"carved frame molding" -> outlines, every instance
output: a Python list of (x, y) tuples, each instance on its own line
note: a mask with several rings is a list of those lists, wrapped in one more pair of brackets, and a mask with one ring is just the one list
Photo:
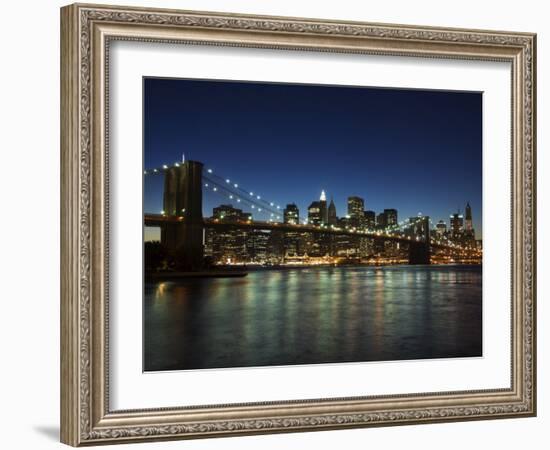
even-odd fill
[[(134, 441), (313, 430), (336, 428), (528, 416), (536, 415), (535, 258), (535, 72), (536, 36), (532, 34), (334, 21), (74, 4), (61, 9), (61, 51), (62, 233), (61, 428), (62, 441), (73, 446)], [(346, 52), (438, 58), (449, 58), (509, 61), (512, 66), (512, 289), (512, 386), (507, 389), (297, 401), (133, 411), (110, 411), (108, 394), (108, 242), (106, 230), (108, 226), (108, 117), (107, 102), (109, 43), (114, 39), (315, 51)]]

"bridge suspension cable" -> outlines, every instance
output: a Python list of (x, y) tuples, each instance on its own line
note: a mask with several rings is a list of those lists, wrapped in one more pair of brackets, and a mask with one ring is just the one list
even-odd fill
[(265, 215), (269, 216), (269, 221), (279, 221), (282, 217), (281, 212), (265, 206), (233, 191), (223, 184), (217, 181), (206, 178), (203, 184), (204, 188), (211, 192), (215, 193), (226, 199), (230, 200), (237, 203), (237, 205), (244, 205), (250, 207), (253, 213), (262, 213)]
[[(213, 172), (212, 168), (204, 169), (203, 176), (203, 186), (213, 192), (223, 196), (224, 195), (230, 200), (235, 200), (235, 202), (249, 206), (254, 212), (263, 213), (267, 213), (272, 221), (277, 220), (281, 220), (283, 211), (279, 203), (269, 201), (253, 190), (246, 190), (236, 182), (232, 182), (230, 178), (225, 178)], [(159, 167), (144, 170), (144, 175), (163, 175), (165, 171), (171, 167), (180, 167), (182, 163), (176, 162), (171, 165), (165, 164)]]

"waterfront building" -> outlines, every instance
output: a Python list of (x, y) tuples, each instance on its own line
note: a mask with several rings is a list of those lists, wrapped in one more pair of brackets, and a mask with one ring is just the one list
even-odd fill
[[(247, 243), (247, 231), (236, 229), (228, 229), (226, 230), (219, 230), (208, 236), (209, 254), (210, 252), (214, 263), (228, 264), (241, 263), (246, 262), (248, 258)], [(221, 222), (232, 223), (230, 222), (248, 221), (252, 218), (250, 213), (244, 213), (241, 209), (235, 208), (230, 204), (225, 204), (214, 208), (212, 218)]]
[(321, 219), (321, 223), (326, 225), (327, 223), (328, 225), (328, 211), (326, 199), (326, 195), (324, 190), (322, 190), (320, 197), (319, 204)]
[(309, 205), (308, 210), (308, 224), (312, 225), (316, 225), (318, 226), (322, 224), (323, 223), (322, 218), (322, 206), (320, 201), (314, 201)]
[(450, 227), (451, 239), (456, 242), (462, 241), (464, 230), (464, 219), (463, 215), (458, 212), (450, 215)]
[[(321, 193), (320, 200), (312, 202), (308, 208), (308, 224), (321, 227), (323, 226), (327, 226), (328, 222), (328, 211), (325, 192), (324, 189)], [(310, 242), (307, 242), (308, 254), (315, 257), (325, 256), (329, 252), (330, 246), (330, 236), (322, 234), (314, 234)]]
[(272, 264), (279, 264), (283, 262), (285, 255), (285, 233), (279, 230), (273, 230), (269, 236), (267, 256), (267, 263)]
[(269, 254), (269, 245), (271, 237), (271, 232), (263, 230), (251, 230), (246, 233), (246, 240), (247, 262), (251, 262), (261, 264), (268, 260)]
[(444, 237), (447, 233), (447, 226), (444, 220), (440, 220), (436, 225), (436, 233), (440, 238)]
[(335, 205), (333, 200), (332, 197), (328, 208), (328, 225), (333, 225), (333, 226), (337, 225), (337, 214)]
[(394, 227), (398, 225), (398, 213), (396, 209), (384, 209), (384, 211), (386, 227)]
[(379, 229), (385, 229), (387, 225), (386, 219), (386, 215), (382, 211), (381, 213), (377, 215), (376, 220), (376, 228)]
[(470, 234), (474, 231), (473, 230), (472, 211), (469, 202), (467, 202), (465, 210), (465, 216), (464, 229), (466, 234)]
[[(285, 232), (283, 239), (284, 252), (285, 258), (297, 257), (300, 253), (301, 247), (300, 243), (301, 239), (301, 234), (297, 231), (293, 231), (291, 232)], [(284, 216), (284, 223), (288, 224), (297, 225), (299, 224), (299, 210), (297, 206), (293, 203), (291, 204), (287, 204), (283, 214)]]
[[(339, 257), (352, 258), (359, 256), (359, 242), (358, 237), (349, 235), (336, 235), (334, 242), (334, 255)], [(338, 220), (338, 227), (344, 229), (348, 229), (353, 228), (352, 219), (348, 217), (343, 217)]]
[(350, 221), (350, 225), (353, 227), (359, 228), (364, 226), (364, 201), (361, 197), (355, 196), (349, 196), (347, 202), (347, 213), (349, 217)]
[(370, 210), (366, 210), (365, 212), (364, 210), (364, 217), (365, 227), (370, 230), (374, 230), (376, 227), (376, 216), (374, 211)]
[(463, 242), (467, 247), (472, 248), (476, 248), (475, 235), (475, 231), (473, 227), (472, 212), (471, 205), (467, 202), (465, 210), (464, 238)]
[(292, 203), (293, 204), (287, 204), (283, 212), (284, 221), (285, 222), (283, 223), (296, 225), (299, 224), (299, 210), (296, 204)]

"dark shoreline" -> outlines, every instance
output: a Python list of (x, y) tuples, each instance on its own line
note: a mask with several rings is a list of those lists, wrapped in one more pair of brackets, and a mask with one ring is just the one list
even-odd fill
[(374, 269), (378, 268), (399, 267), (442, 267), (475, 266), (482, 266), (482, 264), (460, 263), (452, 264), (440, 264), (420, 265), (398, 264), (351, 264), (341, 265), (330, 264), (306, 265), (264, 266), (250, 266), (228, 267), (220, 266), (216, 268), (197, 272), (163, 272), (145, 273), (145, 281), (156, 281), (186, 279), (197, 278), (234, 278), (245, 277), (249, 272), (272, 271), (284, 271), (300, 269), (301, 270), (321, 268), (365, 268), (369, 267)]

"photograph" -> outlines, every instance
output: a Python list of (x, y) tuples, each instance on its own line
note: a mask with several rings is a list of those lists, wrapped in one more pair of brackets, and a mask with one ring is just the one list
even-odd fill
[(479, 358), (483, 355), (482, 232), (483, 92), (284, 83), (232, 80), (143, 77), (143, 370), (147, 372), (456, 358)]

